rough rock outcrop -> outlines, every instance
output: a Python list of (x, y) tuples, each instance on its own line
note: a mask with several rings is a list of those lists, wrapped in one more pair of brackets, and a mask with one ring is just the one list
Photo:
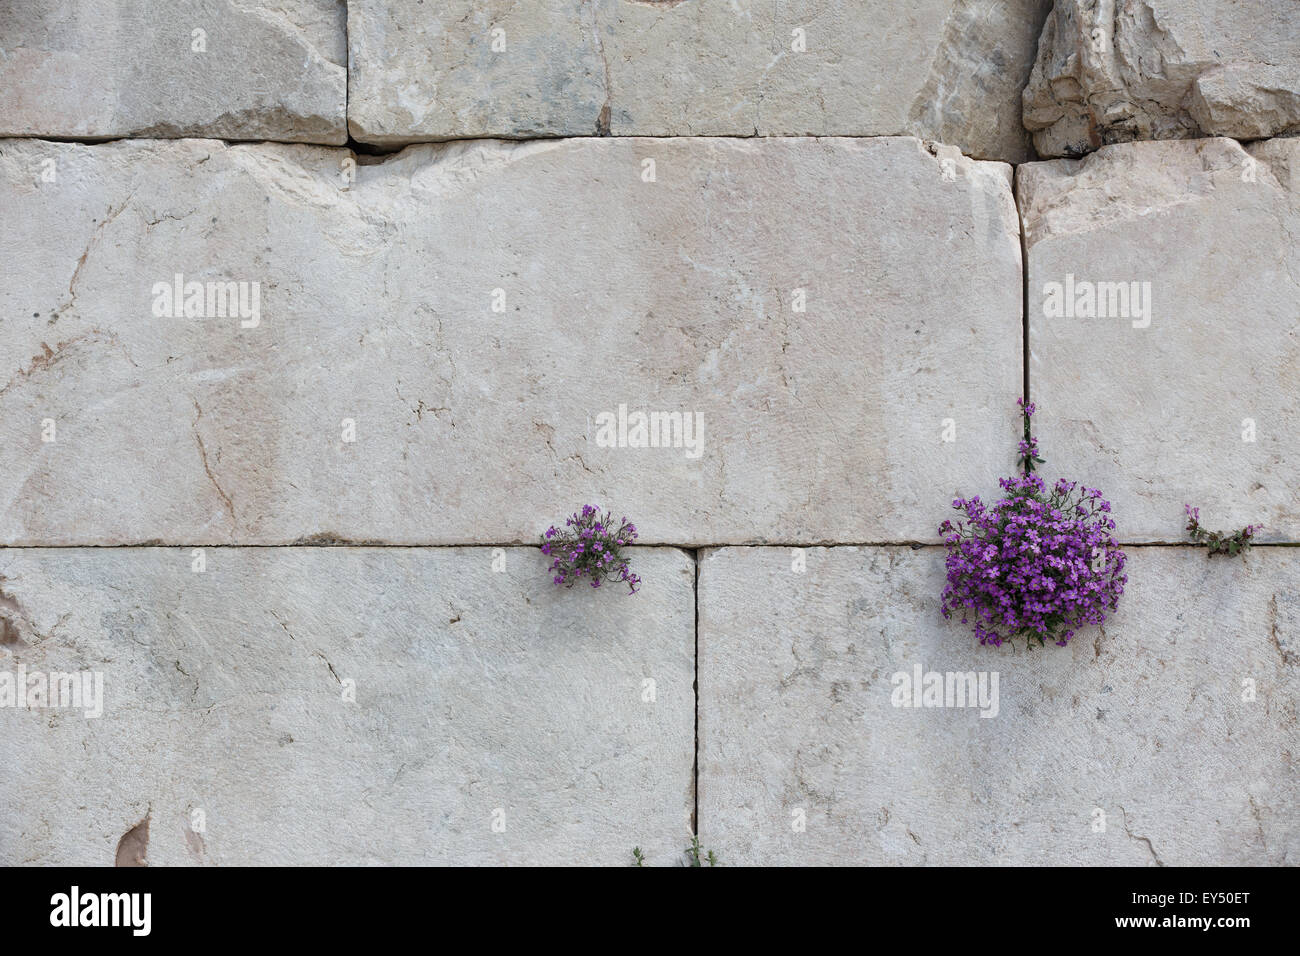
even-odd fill
[(1253, 139), (1300, 131), (1300, 4), (1286, 0), (1057, 0), (1039, 41), (1036, 63), (1023, 96), (1025, 126), (1034, 133), (1034, 143), (1041, 156), (1076, 156), (1109, 144), (1131, 141), (1214, 136)]

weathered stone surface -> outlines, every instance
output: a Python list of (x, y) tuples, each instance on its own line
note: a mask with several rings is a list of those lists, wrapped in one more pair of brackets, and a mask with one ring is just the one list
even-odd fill
[(771, 0), (738, 2), (575, 0), (533, 5), (504, 0), (422, 3), (417, 0), (355, 0), (349, 4), (349, 125), (356, 140), (387, 145), (446, 138), (614, 135), (914, 135), (957, 145), (972, 156), (1016, 162), (1032, 157), (1020, 118), (1020, 100), (1050, 0), (1024, 0), (995, 4), (969, 0), (921, 0), (902, 7), (888, 0), (819, 0), (793, 5)]
[[(639, 594), (554, 588), (536, 549), (207, 549), (205, 572), (194, 574), (188, 549), (0, 550), (0, 616), (15, 623), (17, 639), (0, 644), (0, 674), (96, 671), (103, 675), (103, 716), (88, 719), (81, 710), (0, 708), (0, 861), (4, 863), (104, 865), (143, 854), (148, 864), (625, 864), (638, 844), (652, 863), (676, 860), (689, 835), (694, 747), (694, 563), (680, 550), (636, 549), (633, 561), (646, 583)], [(351, 681), (355, 703), (343, 699)]]
[(91, 3), (74, 0), (4, 0), (0, 24), (0, 135), (80, 138), (205, 136), (238, 140), (270, 140), (340, 144), (346, 142), (346, 4), (340, 0), (101, 0)]
[(1044, 27), (1032, 75), (1023, 93), (1025, 126), (1034, 132), (1034, 143), (1041, 156), (1078, 155), (1108, 144), (1138, 140), (1224, 136), (1251, 140), (1300, 130), (1300, 7), (1291, 0), (1107, 0), (1058, 0)]
[[(1120, 536), (1129, 541), (1184, 541), (1184, 504), (1199, 506), (1205, 526), (1228, 531), (1253, 523), (1265, 525), (1261, 540), (1300, 541), (1300, 432), (1300, 325), (1297, 313), (1300, 289), (1300, 140), (1276, 139), (1244, 149), (1231, 139), (1136, 144), (1110, 146), (1081, 161), (1058, 161), (1020, 166), (1017, 186), (1025, 225), (1028, 256), (1031, 390), (1040, 409), (1037, 429), (1048, 472), (1101, 488), (1113, 503)], [(1095, 318), (1087, 318), (1087, 284), (1123, 283), (1131, 298), (1126, 319), (1118, 296), (1096, 294)], [(1073, 281), (1076, 318), (1055, 311)], [(1150, 308), (1134, 317), (1132, 282)]]
[[(527, 543), (583, 500), (625, 511), (650, 544), (931, 541), (950, 499), (1013, 467), (1021, 341), (1020, 245), (1008, 169), (908, 139), (619, 139), (416, 146), (382, 163), (352, 166), (352, 153), (313, 146), (128, 141), (92, 146), (17, 140), (0, 143), (0, 197), (9, 218), (0, 236), (0, 309), (7, 325), (0, 343), (0, 539), (9, 544), (290, 543), (306, 538), (417, 544)], [(162, 317), (177, 276), (200, 283), (244, 282), (248, 317)], [(622, 407), (703, 422), (679, 447), (633, 447), (601, 424)], [(209, 316), (222, 304), (194, 297)]]
[[(958, 622), (945, 623), (937, 606), (944, 579), (942, 548), (837, 548), (806, 551), (806, 573), (793, 573), (788, 549), (722, 549), (703, 558), (699, 587), (699, 813), (701, 841), (731, 864), (762, 864), (1285, 864), (1300, 857), (1300, 787), (1294, 762), (1300, 640), (1300, 553), (1263, 547), (1237, 561), (1210, 560), (1192, 548), (1132, 548), (1128, 591), (1105, 630), (1083, 633), (1068, 647), (982, 649)], [(894, 707), (895, 673), (911, 674), (918, 665), (926, 672), (998, 672), (998, 713), (985, 720), (976, 708)]]

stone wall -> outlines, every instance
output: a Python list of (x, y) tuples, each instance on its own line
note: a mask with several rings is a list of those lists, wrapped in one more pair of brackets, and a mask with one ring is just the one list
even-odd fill
[[(676, 862), (694, 833), (727, 864), (1292, 864), (1300, 857), (1300, 784), (1295, 765), (1300, 647), (1300, 137), (1300, 5), (1222, 0), (918, 0), (565, 0), (555, 3), (389, 0), (0, 0), (0, 442), (0, 675), (71, 673), (102, 681), (101, 712), (0, 700), (0, 862), (43, 864), (453, 863), (628, 864), (637, 845), (652, 865)], [(1130, 582), (1117, 615), (1062, 648), (984, 647), (938, 608), (945, 572), (938, 527), (956, 496), (991, 495), (1016, 465), (1017, 397), (1030, 391), (1046, 470), (1104, 490), (1129, 553)], [(639, 594), (555, 588), (535, 544), (546, 527), (588, 500), (627, 514), (639, 527)], [(899, 707), (892, 676), (917, 670), (996, 677), (997, 696), (978, 707)], [(1265, 526), (1244, 558), (1210, 560), (1183, 535), (1185, 502), (1213, 527)], [(636, 413), (656, 413), (675, 430), (642, 448), (625, 427)]]

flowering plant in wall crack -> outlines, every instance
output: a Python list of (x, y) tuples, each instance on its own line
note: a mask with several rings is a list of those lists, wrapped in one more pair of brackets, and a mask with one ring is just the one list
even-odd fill
[(566, 519), (564, 531), (552, 525), (544, 534), (541, 547), (542, 553), (553, 558), (550, 568), (555, 584), (570, 587), (585, 580), (595, 589), (607, 581), (622, 582), (629, 586), (629, 594), (636, 592), (642, 580), (630, 570), (628, 559), (622, 553), (622, 548), (633, 543), (637, 537), (637, 529), (623, 517), (616, 525), (609, 513), (602, 514), (596, 506), (584, 505), (581, 511)]
[[(692, 835), (691, 845), (684, 850), (685, 857), (681, 864), (688, 867), (712, 867), (720, 865), (720, 861), (713, 850), (705, 850), (701, 845), (698, 835)], [(633, 866), (640, 867), (645, 867), (646, 858), (640, 847), (632, 847)]]
[(1019, 446), (1020, 474), (999, 480), (1003, 495), (989, 507), (977, 496), (952, 502), (965, 520), (946, 520), (938, 527), (947, 548), (947, 582), (941, 608), (946, 619), (959, 612), (963, 624), (972, 624), (979, 643), (1000, 646), (1005, 641), (1023, 637), (1027, 644), (1053, 642), (1062, 647), (1085, 625), (1100, 625), (1115, 608), (1127, 582), (1126, 557), (1113, 533), (1116, 527), (1109, 504), (1098, 491), (1061, 478), (1049, 489), (1033, 468), (1042, 462), (1030, 424), (1036, 405), (1019, 400), (1025, 431)]
[(1212, 557), (1217, 554), (1235, 556), (1249, 550), (1252, 537), (1262, 529), (1263, 525), (1249, 525), (1231, 534), (1205, 530), (1199, 523), (1199, 509), (1185, 504), (1185, 512), (1188, 518), (1188, 523), (1185, 529), (1195, 544), (1207, 546), (1207, 557)]

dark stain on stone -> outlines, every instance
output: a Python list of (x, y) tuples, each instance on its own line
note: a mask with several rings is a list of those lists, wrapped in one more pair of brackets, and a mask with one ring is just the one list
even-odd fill
[(0, 645), (17, 645), (23, 643), (20, 638), (18, 629), (14, 623), (6, 617), (0, 616)]
[(1284, 666), (1289, 666), (1295, 661), (1295, 655), (1285, 648), (1280, 638), (1278, 616), (1278, 596), (1276, 592), (1270, 597), (1269, 611), (1270, 640), (1277, 651)]
[(1099, 123), (1095, 113), (1090, 107), (1087, 114), (1088, 118), (1088, 128), (1089, 144), (1093, 150), (1099, 149), (1103, 144), (1103, 139)]
[(130, 829), (119, 841), (116, 852), (115, 867), (146, 867), (149, 836), (150, 811), (142, 821)]
[[(17, 619), (21, 616), (21, 610), (17, 601), (0, 586), (0, 644), (10, 646), (23, 644), (17, 623)], [(0, 585), (7, 579), (0, 574)]]
[(383, 546), (384, 542), (377, 539), (367, 539), (363, 540), (347, 538), (332, 532), (320, 532), (296, 539), (291, 546), (296, 547), (329, 546)]
[[(0, 387), (0, 394), (5, 393), (11, 388), (32, 378), (38, 374), (49, 370), (64, 358), (73, 346), (79, 346), (90, 339), (104, 339), (116, 346), (121, 346), (116, 337), (95, 327), (88, 332), (59, 342), (52, 348), (45, 342), (41, 342), (41, 352), (32, 356), (27, 368), (19, 369), (7, 383)], [(49, 324), (57, 320), (58, 314), (68, 307), (71, 303), (58, 309)], [(86, 256), (84, 252), (77, 267), (77, 273), (83, 264)], [(75, 299), (75, 293), (70, 285), (69, 291)], [(76, 283), (76, 271), (71, 284)]]
[(197, 857), (202, 857), (205, 852), (205, 843), (201, 835), (188, 826), (182, 828), (189, 851)]
[(147, 631), (152, 625), (152, 615), (138, 606), (129, 610), (113, 610), (104, 612), (101, 616), (101, 626), (108, 634), (110, 639), (115, 645), (134, 639), (135, 634)]

